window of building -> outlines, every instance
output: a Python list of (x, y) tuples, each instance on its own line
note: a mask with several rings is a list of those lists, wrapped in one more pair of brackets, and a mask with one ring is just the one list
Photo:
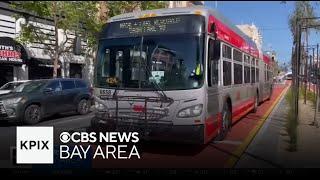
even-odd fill
[(237, 61), (242, 62), (242, 53), (239, 51), (235, 49), (233, 49), (233, 60)]
[(243, 65), (239, 64), (234, 63), (234, 84), (242, 84), (243, 75), (242, 70), (243, 72), (242, 66)]
[(224, 86), (232, 85), (231, 84), (231, 62), (225, 61), (223, 61), (223, 82)]
[(70, 63), (70, 78), (82, 78), (82, 66), (84, 65), (80, 64)]
[(231, 58), (231, 47), (228, 46), (224, 44), (222, 50), (222, 54), (224, 58), (232, 59)]

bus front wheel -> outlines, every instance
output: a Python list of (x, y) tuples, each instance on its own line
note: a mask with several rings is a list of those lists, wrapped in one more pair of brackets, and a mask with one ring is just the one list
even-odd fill
[(221, 116), (222, 116), (222, 120), (220, 130), (218, 135), (216, 139), (217, 141), (221, 141), (221, 140), (225, 139), (226, 136), (228, 132), (231, 128), (231, 111), (227, 103), (226, 102), (223, 108)]

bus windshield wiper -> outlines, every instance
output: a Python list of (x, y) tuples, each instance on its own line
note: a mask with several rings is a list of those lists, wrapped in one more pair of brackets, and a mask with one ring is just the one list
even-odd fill
[[(168, 97), (164, 91), (156, 82), (152, 81), (150, 81), (153, 86), (153, 88), (161, 97), (163, 101), (169, 101), (170, 105), (173, 101), (172, 98), (168, 98)], [(141, 88), (141, 77), (140, 73), (142, 58), (143, 39), (143, 35), (141, 39), (140, 50), (140, 54), (139, 71), (139, 88)], [(146, 54), (146, 59), (144, 64), (144, 68), (151, 77), (152, 75), (151, 70), (148, 68), (147, 61), (148, 56)], [(153, 56), (155, 51), (158, 47), (158, 44), (155, 49), (153, 51), (151, 55), (151, 60)], [(148, 52), (148, 45), (146, 51)]]

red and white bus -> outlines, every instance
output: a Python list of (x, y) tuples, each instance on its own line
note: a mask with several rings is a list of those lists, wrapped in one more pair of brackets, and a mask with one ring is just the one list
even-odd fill
[(95, 67), (95, 84), (96, 114), (92, 121), (92, 127), (110, 131), (139, 131), (141, 136), (154, 140), (174, 141), (201, 144), (209, 142), (214, 138), (223, 139), (234, 123), (251, 111), (255, 111), (258, 105), (265, 100), (270, 98), (272, 91), (272, 67), (270, 57), (261, 53), (253, 41), (216, 11), (197, 7), (195, 8), (183, 8), (151, 10), (119, 15), (111, 18), (100, 34), (99, 45)]

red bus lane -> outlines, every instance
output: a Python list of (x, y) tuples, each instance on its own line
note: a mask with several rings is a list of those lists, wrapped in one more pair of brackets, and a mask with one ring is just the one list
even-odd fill
[(201, 146), (193, 146), (169, 143), (151, 142), (146, 142), (139, 145), (137, 147), (140, 154), (141, 158), (127, 159), (116, 160), (112, 158), (106, 159), (101, 159), (97, 158), (93, 160), (92, 165), (93, 168), (215, 168), (232, 167), (250, 143), (253, 138), (280, 98), (285, 92), (289, 84), (288, 83), (280, 85), (275, 84), (273, 93), (269, 101), (263, 102), (258, 108), (257, 113), (250, 113), (234, 124), (233, 125), (231, 130), (227, 136), (223, 141), (214, 142)]

